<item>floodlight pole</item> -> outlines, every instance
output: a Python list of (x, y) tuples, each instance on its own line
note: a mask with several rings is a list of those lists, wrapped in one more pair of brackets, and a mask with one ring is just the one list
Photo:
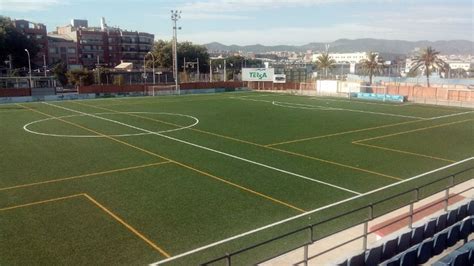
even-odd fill
[(212, 77), (213, 79), (212, 74), (212, 59), (209, 59), (209, 64), (210, 76), (209, 80), (210, 78), (210, 82), (214, 81), (213, 80)]
[(177, 49), (177, 30), (178, 30), (177, 26), (177, 22), (181, 17), (181, 11), (175, 10), (171, 10), (171, 19), (173, 22), (173, 69), (173, 73), (175, 81), (175, 88), (178, 95), (180, 94), (180, 92), (178, 84), (178, 70)]
[(45, 55), (43, 55), (43, 59), (44, 63), (43, 61), (44, 65), (44, 77), (47, 77), (47, 73), (45, 72), (47, 72), (46, 59)]
[(154, 64), (155, 60), (154, 56), (152, 52), (148, 52), (147, 55), (150, 54), (152, 57), (152, 62), (153, 60), (152, 65), (153, 80), (153, 84), (155, 84), (155, 69)]
[(29, 49), (24, 49), (27, 54), (28, 58), (29, 69), (29, 73), (30, 87), (31, 89), (33, 86), (32, 82), (32, 78), (31, 65), (30, 54), (28, 50)]

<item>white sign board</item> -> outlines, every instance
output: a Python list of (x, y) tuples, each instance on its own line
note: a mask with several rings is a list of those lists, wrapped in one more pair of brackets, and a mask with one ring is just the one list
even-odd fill
[(273, 81), (274, 79), (274, 69), (272, 68), (243, 68), (242, 71), (242, 80), (245, 81)]
[(274, 78), (273, 82), (276, 83), (286, 83), (286, 75), (284, 74), (274, 74)]

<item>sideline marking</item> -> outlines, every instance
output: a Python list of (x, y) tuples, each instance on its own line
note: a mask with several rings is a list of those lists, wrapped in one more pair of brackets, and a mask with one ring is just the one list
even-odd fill
[[(28, 128), (31, 125), (42, 122), (51, 120), (55, 120), (72, 117), (85, 116), (81, 114), (77, 114), (75, 115), (69, 115), (56, 117), (52, 118), (52, 117), (31, 122), (24, 125), (23, 129), (28, 132), (34, 134), (46, 136), (57, 137), (82, 138), (101, 138), (105, 136), (99, 135), (69, 135), (59, 134), (45, 133), (32, 130)], [(164, 133), (177, 131), (182, 130), (193, 127), (199, 123), (199, 119), (193, 116), (175, 113), (155, 112), (110, 112), (108, 113), (96, 113), (96, 115), (113, 114), (124, 114), (128, 115), (137, 114), (158, 114), (174, 116), (178, 116), (190, 118), (194, 120), (194, 123), (189, 125), (177, 127), (177, 128), (166, 130), (161, 131), (157, 131), (157, 133)], [(151, 133), (131, 133), (129, 134), (107, 135), (113, 137), (124, 137), (137, 136), (148, 135)], [(135, 116), (138, 117), (144, 117), (140, 116)]]
[(407, 124), (414, 123), (422, 122), (426, 121), (435, 120), (448, 117), (464, 115), (464, 114), (473, 113), (474, 111), (468, 111), (470, 112), (465, 112), (452, 114), (448, 115), (429, 118), (426, 118), (422, 120), (409, 121), (392, 124), (362, 129), (353, 130), (342, 132), (325, 135), (304, 138), (292, 140), (269, 144), (265, 145), (267, 147), (280, 145), (293, 143), (322, 138), (337, 136), (347, 134), (360, 132), (389, 127)]
[(140, 238), (157, 251), (167, 258), (171, 258), (171, 255), (158, 246), (150, 240), (137, 230), (127, 223), (122, 219), (109, 210), (86, 193), (79, 193), (81, 194), (76, 194), (68, 196), (56, 198), (35, 202), (19, 205), (4, 208), (0, 209), (0, 211), (5, 211), (10, 210), (37, 205), (58, 201), (74, 198), (80, 197), (84, 197), (91, 202), (97, 207), (109, 215), (121, 224), (130, 231)]
[(456, 162), (456, 161), (438, 157), (427, 155), (411, 152), (395, 149), (379, 146), (374, 145), (370, 144), (360, 143), (353, 143), (351, 144), (365, 146), (372, 148), (380, 149), (394, 152), (406, 154), (411, 155), (428, 158), (431, 159), (439, 160), (452, 163)]
[(146, 132), (165, 138), (178, 142), (192, 146), (219, 154), (239, 160), (260, 166), (266, 168), (290, 175), (295, 176), (307, 180), (318, 183), (345, 191), (354, 194), (361, 194), (361, 193), (345, 188), (332, 184), (326, 182), (311, 178), (295, 173), (291, 172), (271, 166), (261, 163), (247, 159), (234, 155), (217, 150), (212, 149), (207, 147), (196, 144), (169, 136), (150, 131), (146, 129), (141, 128), (114, 120), (86, 113), (68, 108), (65, 107), (44, 102), (43, 104), (49, 105), (55, 107), (69, 111), (84, 114), (95, 118), (114, 123), (128, 127)]
[[(397, 180), (402, 180), (402, 178), (396, 177), (357, 167), (318, 158), (281, 149), (273, 148), (269, 146), (243, 140), (238, 139), (231, 137), (218, 134), (194, 128), (188, 128), (191, 130), (206, 134), (215, 136), (227, 139), (252, 145), (263, 148), (269, 149), (280, 152), (290, 154), (296, 156), (314, 160), (334, 165), (341, 167), (347, 168), (372, 174), (390, 178)], [(102, 107), (98, 107), (82, 103), (78, 103), (74, 102), (74, 103), (85, 106), (115, 112), (119, 112), (112, 109)], [(149, 120), (177, 126), (179, 125), (159, 120), (141, 116), (137, 115), (130, 115), (133, 116), (140, 117)]]
[(389, 134), (365, 139), (353, 141), (353, 143), (358, 143), (367, 141), (372, 140), (384, 138), (393, 136), (405, 134), (414, 132), (426, 130), (434, 128), (442, 127), (455, 124), (462, 123), (469, 121), (473, 121), (474, 119), (464, 119), (466, 120), (457, 121), (448, 123), (440, 124), (432, 126), (405, 131)]
[(474, 157), (470, 157), (461, 161), (448, 165), (442, 167), (398, 182), (358, 195), (333, 203), (327, 205), (307, 212), (302, 214), (287, 218), (277, 222), (258, 228), (224, 239), (189, 251), (179, 254), (167, 259), (161, 260), (149, 265), (157, 265), (175, 260), (210, 248), (243, 237), (287, 222), (297, 219), (301, 217), (321, 211), (362, 197), (384, 190), (388, 188), (396, 186), (430, 174), (474, 159)]
[[(121, 140), (105, 135), (101, 133), (80, 125), (63, 119), (58, 119), (61, 121), (68, 124), (81, 128), (99, 135), (103, 135), (106, 138), (135, 149), (139, 150), (152, 156), (157, 157), (183, 167), (205, 175), (212, 178), (225, 183), (233, 186), (240, 189), (251, 193), (260, 197), (265, 196), (264, 198), (291, 208), (300, 212), (304, 212), (304, 210), (290, 204), (264, 194), (242, 186), (224, 179), (203, 171), (197, 169), (188, 165), (179, 162), (163, 156), (157, 154), (142, 148), (136, 146)], [(49, 114), (24, 106), (24, 108), (28, 109), (34, 112), (50, 117), (55, 117)], [(16, 104), (18, 105), (23, 107), (21, 104)]]
[(272, 105), (283, 107), (299, 109), (321, 110), (345, 111), (352, 112), (363, 113), (379, 115), (388, 116), (398, 117), (424, 120), (428, 118), (412, 116), (401, 115), (389, 113), (377, 112), (368, 111), (351, 109), (342, 108), (338, 108), (323, 106), (313, 105), (309, 105), (296, 103), (282, 102), (272, 101)]
[(170, 163), (170, 161), (163, 161), (165, 162), (161, 162), (136, 166), (129, 167), (110, 170), (85, 174), (74, 176), (50, 180), (38, 182), (19, 185), (9, 187), (1, 188), (0, 187), (0, 191), (4, 191), (8, 190), (21, 188), (40, 185), (45, 184), (54, 183), (64, 181), (81, 178), (101, 175), (119, 172), (121, 172), (138, 169), (150, 167)]

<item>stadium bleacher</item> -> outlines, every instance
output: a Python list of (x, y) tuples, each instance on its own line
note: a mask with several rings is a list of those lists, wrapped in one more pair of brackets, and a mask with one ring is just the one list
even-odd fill
[(370, 249), (359, 252), (352, 256), (336, 264), (342, 266), (351, 266), (355, 265), (359, 266), (384, 265), (390, 266), (397, 265), (416, 265), (426, 263), (432, 258), (441, 254), (462, 240), (465, 244), (461, 247), (451, 252), (435, 263), (435, 265), (474, 265), (474, 241), (468, 242), (468, 238), (474, 231), (474, 200), (471, 200), (467, 203), (463, 204), (458, 207), (431, 219), (421, 225), (399, 234)]

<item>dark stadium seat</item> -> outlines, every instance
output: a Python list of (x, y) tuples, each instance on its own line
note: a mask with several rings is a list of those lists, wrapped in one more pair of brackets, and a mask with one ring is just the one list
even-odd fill
[(401, 256), (396, 256), (392, 258), (381, 263), (380, 265), (383, 266), (399, 266), (401, 262)]
[(434, 237), (433, 249), (432, 250), (432, 255), (435, 256), (440, 254), (446, 249), (447, 233), (448, 235), (447, 231), (443, 231), (439, 233)]
[(457, 243), (460, 239), (460, 223), (459, 223), (452, 226), (448, 229), (447, 239), (446, 243), (448, 247), (451, 247)]
[(417, 249), (415, 248), (411, 248), (401, 254), (401, 262), (400, 260), (402, 266), (412, 266), (417, 264)]
[(415, 245), (420, 243), (423, 241), (424, 237), (423, 238), (424, 230), (424, 226), (418, 226), (420, 227), (416, 227), (410, 232), (412, 232), (411, 239), (411, 245)]
[(412, 232), (410, 231), (404, 233), (398, 237), (397, 249), (397, 253), (400, 253), (405, 251), (410, 247), (411, 239)]
[(397, 248), (398, 238), (394, 238), (387, 241), (383, 244), (382, 253), (382, 261), (392, 258), (397, 252)]
[(469, 205), (465, 204), (461, 206), (456, 210), (458, 210), (457, 215), (457, 220), (459, 221), (463, 219), (467, 216), (467, 212), (468, 206)]
[(465, 250), (467, 251), (463, 251), (456, 255), (452, 264), (454, 266), (464, 266), (469, 265), (469, 251)]
[(417, 263), (419, 264), (423, 264), (427, 262), (432, 256), (433, 243), (434, 243), (433, 239), (427, 239), (420, 244), (418, 245), (417, 254)]
[(448, 227), (454, 224), (458, 221), (457, 216), (457, 209), (453, 209), (448, 212), (447, 220), (447, 224), (446, 226)]
[(436, 228), (436, 232), (440, 232), (446, 228), (447, 224), (447, 213), (443, 213), (443, 214), (437, 217)]
[(467, 211), (469, 216), (474, 216), (474, 200), (471, 200), (468, 204), (468, 209)]
[(365, 265), (365, 251), (362, 252), (349, 258), (347, 266), (358, 266)]
[(428, 238), (430, 238), (434, 236), (436, 228), (436, 219), (430, 219), (425, 225), (424, 230), (424, 234), (423, 234), (425, 239)]
[(369, 266), (373, 266), (378, 265), (381, 261), (382, 255), (382, 251), (383, 245), (379, 245), (370, 249), (366, 252), (365, 259), (365, 265)]
[(474, 217), (469, 217), (461, 222), (460, 232), (460, 236), (459, 237), (465, 241), (466, 243), (469, 235), (472, 231), (472, 223), (474, 219)]
[(337, 266), (347, 266), (348, 264), (348, 259), (346, 259), (340, 262), (336, 263)]

